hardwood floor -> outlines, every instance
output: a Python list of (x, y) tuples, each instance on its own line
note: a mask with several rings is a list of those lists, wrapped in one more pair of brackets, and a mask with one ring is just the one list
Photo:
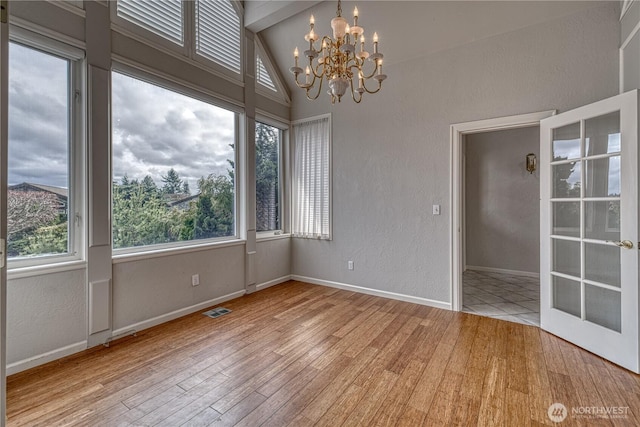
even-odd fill
[[(569, 415), (561, 425), (640, 425), (640, 377), (530, 326), (291, 281), (223, 304), (234, 312), (215, 319), (196, 313), (114, 342), (109, 349), (100, 347), (8, 377), (7, 399), (9, 426), (181, 426), (233, 425), (244, 426), (376, 426), (380, 425), (429, 426), (451, 425), (514, 426), (552, 425), (547, 408), (556, 401), (565, 405)], [(584, 413), (584, 408), (618, 408), (618, 418), (598, 418)]]

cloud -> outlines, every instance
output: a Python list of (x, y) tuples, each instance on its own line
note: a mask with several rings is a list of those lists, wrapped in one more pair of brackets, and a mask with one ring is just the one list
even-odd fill
[[(112, 99), (112, 160), (114, 180), (120, 180), (126, 173), (130, 179), (142, 179), (149, 174), (159, 186), (162, 178), (173, 167), (195, 192), (198, 178), (212, 174), (226, 175), (230, 167), (228, 160), (234, 160), (234, 150), (230, 145), (235, 143), (235, 113), (144, 81), (113, 72)], [(69, 115), (68, 61), (12, 42), (10, 46), (9, 105), (9, 183), (31, 182), (64, 187), (68, 187), (69, 139), (68, 123)]]
[(119, 180), (126, 173), (129, 178), (142, 179), (146, 175), (150, 175), (161, 186), (161, 177), (171, 168), (175, 169), (182, 178), (188, 181), (193, 192), (197, 186), (197, 179), (210, 174), (226, 174), (229, 167), (228, 160), (234, 160), (234, 153), (230, 145), (235, 143), (235, 120), (234, 113), (172, 91), (114, 72), (113, 77), (112, 111), (113, 123), (113, 171), (114, 179)]
[(33, 182), (64, 187), (68, 187), (68, 83), (68, 62), (63, 59), (27, 48), (15, 43), (10, 43), (9, 96), (9, 185), (24, 182)]

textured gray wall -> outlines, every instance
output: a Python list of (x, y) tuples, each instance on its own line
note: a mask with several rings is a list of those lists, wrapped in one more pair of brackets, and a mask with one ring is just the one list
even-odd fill
[(525, 170), (525, 155), (531, 152), (539, 155), (539, 127), (524, 128), (474, 134), (466, 136), (465, 160), (465, 211), (466, 265), (537, 273), (539, 272), (539, 226), (540, 214), (538, 173), (531, 174)]
[[(618, 94), (618, 52), (620, 33), (618, 5), (613, 2), (546, 23), (529, 27), (388, 67), (385, 72), (390, 76), (380, 93), (367, 98), (357, 106), (348, 100), (331, 107), (326, 99), (309, 102), (300, 91), (293, 91), (293, 118), (309, 117), (331, 111), (333, 115), (333, 242), (293, 239), (292, 252), (292, 268), (294, 274), (446, 302), (450, 301), (450, 124), (555, 109), (564, 111)], [(442, 214), (436, 217), (431, 214), (433, 204), (442, 204)], [(355, 269), (350, 271), (346, 268), (349, 258), (355, 261)]]

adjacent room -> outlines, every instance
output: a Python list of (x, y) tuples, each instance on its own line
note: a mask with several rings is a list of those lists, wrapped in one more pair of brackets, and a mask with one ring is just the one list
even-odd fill
[(0, 426), (134, 426), (543, 425), (640, 425), (640, 328), (638, 280), (638, 90), (640, 86), (640, 1), (537, 1), (49, 0), (15, 1), (1, 2), (0, 43), (0, 236), (3, 248), (0, 282)]

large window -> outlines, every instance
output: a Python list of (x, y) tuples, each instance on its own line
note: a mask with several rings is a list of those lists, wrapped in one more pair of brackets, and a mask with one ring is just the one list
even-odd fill
[(237, 114), (233, 112), (158, 85), (118, 72), (112, 72), (113, 187), (112, 196), (113, 247), (117, 249), (165, 244), (182, 245), (187, 241), (198, 241), (236, 236), (235, 148), (236, 144)]
[(82, 159), (82, 143), (79, 137), (80, 98), (79, 64), (77, 60), (62, 56), (60, 45), (52, 42), (56, 55), (12, 41), (9, 48), (8, 167), (7, 220), (8, 224), (8, 257), (15, 263), (51, 262), (55, 259), (62, 259), (79, 256), (81, 233), (76, 220), (82, 214), (78, 182), (82, 179), (76, 172), (82, 170), (73, 163)]
[(293, 127), (294, 139), (293, 143), (292, 170), (292, 234), (296, 237), (323, 239), (331, 239), (331, 126), (329, 116), (321, 118), (295, 123)]
[(256, 231), (260, 232), (281, 230), (281, 157), (282, 131), (278, 128), (264, 123), (256, 122)]

